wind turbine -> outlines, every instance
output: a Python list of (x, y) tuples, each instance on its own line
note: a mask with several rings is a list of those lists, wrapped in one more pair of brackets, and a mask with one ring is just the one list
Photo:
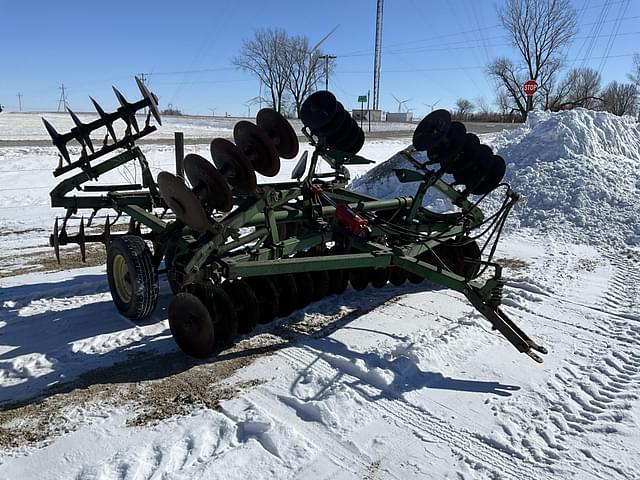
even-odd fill
[(435, 106), (440, 102), (440, 98), (439, 100), (432, 104), (424, 103), (424, 105), (430, 108), (430, 112), (434, 110)]
[(401, 113), (402, 111), (402, 105), (411, 100), (411, 99), (402, 100), (402, 101), (398, 99), (395, 95), (392, 94), (393, 98), (398, 102), (398, 113)]
[(207, 108), (211, 111), (213, 117), (214, 115), (215, 117), (215, 108)]

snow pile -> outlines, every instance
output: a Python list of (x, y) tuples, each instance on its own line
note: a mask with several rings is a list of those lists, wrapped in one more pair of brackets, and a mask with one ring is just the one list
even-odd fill
[[(531, 112), (526, 123), (519, 128), (483, 138), (507, 163), (506, 180), (524, 199), (511, 215), (508, 229), (531, 228), (544, 233), (551, 233), (558, 238), (590, 244), (625, 245), (640, 245), (640, 127), (630, 117), (620, 117), (604, 112), (577, 109), (563, 112)], [(380, 198), (414, 194), (417, 184), (400, 184), (395, 177), (393, 168), (412, 168), (408, 162), (397, 155), (352, 182), (352, 188)], [(448, 202), (433, 196), (426, 196), (424, 205), (439, 212), (448, 209)], [(490, 212), (502, 201), (501, 195), (494, 194), (485, 205)]]
[(605, 112), (596, 112), (582, 109), (557, 113), (533, 112), (529, 115), (527, 123), (518, 129), (500, 134), (493, 139), (492, 146), (507, 162), (506, 181), (526, 198), (526, 207), (517, 210), (514, 216), (522, 227), (531, 227), (546, 232), (551, 232), (566, 239), (594, 244), (640, 245), (640, 211), (638, 207), (640, 190), (640, 127), (629, 117), (618, 117)]
[[(404, 183), (399, 182), (394, 171), (396, 169), (416, 169), (401, 153), (397, 153), (389, 159), (380, 163), (363, 175), (356, 177), (350, 185), (349, 189), (377, 198), (390, 198), (415, 195), (419, 183), (414, 182)], [(451, 203), (434, 188), (428, 190), (423, 201), (423, 205), (433, 211), (440, 213), (450, 211), (454, 209)], [(426, 152), (413, 153), (414, 158), (422, 162), (426, 160)], [(444, 181), (454, 181), (450, 176), (445, 176)]]

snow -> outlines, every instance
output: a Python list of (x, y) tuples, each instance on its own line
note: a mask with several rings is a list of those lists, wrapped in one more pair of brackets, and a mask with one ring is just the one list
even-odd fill
[[(110, 300), (104, 266), (0, 278), (0, 479), (178, 479), (281, 478), (630, 479), (640, 477), (640, 353), (640, 253), (632, 236), (639, 211), (626, 208), (638, 186), (638, 127), (624, 120), (593, 112), (574, 111), (557, 114), (534, 113), (527, 124), (515, 131), (483, 137), (509, 162), (507, 178), (528, 200), (495, 254), (506, 270), (504, 311), (550, 351), (541, 366), (514, 350), (457, 292), (409, 284), (330, 296), (241, 338), (237, 345), (202, 363), (185, 359), (171, 338), (165, 314), (171, 295), (163, 278), (159, 305), (150, 320), (137, 325), (118, 315)], [(0, 147), (0, 241), (3, 253), (44, 246), (55, 212), (48, 207), (48, 192), (57, 182), (49, 172), (55, 161), (54, 149), (40, 146)], [(368, 141), (361, 153), (380, 164), (376, 175), (366, 167), (351, 170), (361, 188), (376, 188), (375, 193), (397, 194), (399, 187), (382, 161), (410, 143), (408, 138)], [(174, 154), (169, 146), (151, 145), (142, 147), (154, 169), (171, 168)], [(541, 191), (557, 202), (568, 185), (584, 193), (585, 202), (548, 205), (537, 194)], [(285, 162), (279, 180), (286, 179), (295, 162)], [(206, 143), (187, 147), (208, 157)], [(582, 212), (586, 222), (578, 226), (574, 217)], [(31, 186), (26, 193), (6, 189)], [(448, 208), (430, 197), (428, 204)], [(545, 211), (545, 223), (534, 220)]]
[[(507, 229), (511, 231), (528, 228), (574, 242), (599, 245), (640, 246), (640, 210), (637, 205), (640, 194), (640, 126), (630, 117), (620, 117), (604, 112), (596, 112), (580, 108), (556, 113), (539, 111), (531, 112), (525, 124), (518, 128), (497, 134), (480, 135), (482, 142), (490, 146), (507, 161), (507, 171), (504, 180), (524, 197), (507, 222)], [(392, 168), (411, 168), (410, 163), (398, 155), (353, 182), (353, 189), (383, 198), (412, 194), (415, 187), (411, 184), (400, 184), (395, 177)], [(452, 207), (439, 196), (426, 195), (424, 205), (436, 211), (445, 211)], [(501, 199), (495, 196), (487, 202), (489, 211), (500, 205)], [(424, 161), (426, 154), (420, 153), (416, 157)]]

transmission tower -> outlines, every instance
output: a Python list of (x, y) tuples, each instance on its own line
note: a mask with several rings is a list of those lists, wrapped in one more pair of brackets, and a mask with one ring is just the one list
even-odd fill
[(67, 101), (65, 88), (64, 84), (61, 84), (61, 87), (58, 88), (61, 90), (60, 98), (59, 96), (59, 101), (57, 111), (60, 112), (62, 107), (63, 109), (67, 108)]
[(381, 61), (382, 39), (383, 4), (385, 0), (377, 0), (376, 26), (375, 43), (374, 68), (373, 100), (373, 109), (378, 111), (379, 103), (379, 87), (380, 77)]

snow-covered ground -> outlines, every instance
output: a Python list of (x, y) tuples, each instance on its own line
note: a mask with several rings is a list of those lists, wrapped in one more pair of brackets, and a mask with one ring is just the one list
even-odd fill
[[(0, 479), (81, 479), (342, 478), (561, 479), (640, 478), (640, 251), (632, 233), (640, 213), (626, 207), (638, 194), (638, 127), (618, 119), (580, 111), (534, 116), (529, 124), (513, 132), (487, 137), (509, 161), (509, 181), (529, 200), (496, 251), (507, 278), (503, 308), (521, 327), (551, 351), (541, 366), (517, 352), (456, 292), (411, 285), (366, 290), (328, 297), (243, 337), (238, 344), (205, 363), (184, 358), (172, 340), (165, 315), (171, 294), (163, 279), (159, 306), (148, 321), (138, 326), (118, 315), (110, 300), (103, 266), (0, 278)], [(49, 189), (56, 183), (49, 173), (56, 156), (51, 148), (0, 148), (0, 208), (2, 251), (44, 244), (55, 213), (47, 207)], [(361, 153), (380, 162), (410, 143), (410, 138), (368, 142)], [(171, 148), (153, 146), (143, 149), (155, 169), (172, 168)], [(582, 189), (586, 203), (547, 203), (538, 194), (544, 187), (554, 202), (571, 185)], [(589, 211), (582, 226), (574, 218), (590, 201), (604, 203), (605, 212)], [(550, 220), (543, 225), (522, 220), (540, 210), (548, 211)], [(293, 162), (285, 162), (279, 179), (287, 178)], [(353, 172), (366, 185), (366, 167)], [(605, 136), (598, 137), (598, 127), (608, 125)], [(26, 171), (12, 176), (8, 166)], [(29, 192), (7, 189), (27, 185)], [(206, 144), (192, 149), (207, 152)], [(624, 219), (614, 213), (625, 210)]]
[[(25, 142), (51, 139), (43, 126), (41, 118), (47, 119), (59, 133), (64, 133), (75, 126), (70, 116), (66, 113), (47, 113), (3, 113), (0, 117), (0, 141), (7, 140), (20, 140)], [(183, 116), (168, 116), (162, 116), (162, 125), (158, 125), (158, 131), (145, 139), (149, 141), (173, 139), (175, 130), (183, 132), (186, 138), (212, 139), (216, 137), (232, 137), (233, 127), (240, 118), (231, 117)], [(371, 127), (371, 132), (406, 131), (410, 136), (416, 124), (393, 122), (372, 122)], [(87, 123), (97, 119), (99, 115), (88, 113), (77, 113), (82, 122)], [(99, 129), (92, 136), (97, 143), (107, 134), (106, 129)], [(123, 130), (125, 125), (123, 121), (117, 121), (114, 125), (117, 133)], [(302, 123), (294, 118), (291, 122), (298, 133), (302, 127)], [(138, 124), (143, 127), (146, 116), (137, 116)], [(153, 119), (152, 124), (156, 125)]]

